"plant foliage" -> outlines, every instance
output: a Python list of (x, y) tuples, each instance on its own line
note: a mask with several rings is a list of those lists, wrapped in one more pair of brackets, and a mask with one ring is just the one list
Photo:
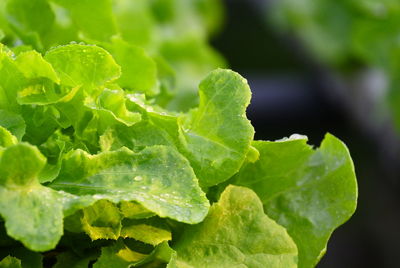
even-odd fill
[[(220, 59), (207, 44), (207, 36), (218, 28), (219, 15), (217, 2), (209, 1), (118, 1), (8, 0), (0, 4), (4, 43), (0, 48), (0, 267), (171, 267), (313, 267), (323, 255), (331, 232), (352, 215), (356, 207), (357, 188), (352, 160), (345, 145), (335, 137), (327, 134), (319, 150), (307, 145), (306, 137), (297, 135), (278, 141), (253, 141), (254, 130), (246, 116), (246, 109), (250, 102), (251, 92), (245, 79), (233, 71), (219, 68), (205, 75)], [(199, 76), (204, 76), (196, 91), (192, 89)], [(84, 43), (70, 43), (72, 39)]]

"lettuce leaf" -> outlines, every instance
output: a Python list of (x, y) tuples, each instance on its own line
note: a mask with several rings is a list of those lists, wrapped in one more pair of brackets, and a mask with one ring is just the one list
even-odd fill
[(3, 268), (21, 268), (21, 261), (14, 257), (8, 256), (1, 260), (0, 263), (0, 267)]
[(239, 185), (248, 187), (254, 190), (263, 202), (266, 213), (273, 219), (286, 228), (288, 232), (297, 245), (299, 252), (299, 267), (312, 267), (316, 265), (321, 257), (325, 254), (327, 242), (334, 229), (349, 219), (356, 209), (357, 197), (357, 188), (354, 167), (347, 149), (344, 144), (328, 133), (318, 150), (314, 151), (307, 143), (306, 137), (299, 136), (274, 142), (258, 141), (253, 142), (253, 146), (260, 152), (259, 161), (245, 164), (240, 171), (230, 182)]
[(44, 251), (54, 248), (63, 234), (63, 211), (72, 211), (81, 206), (90, 204), (90, 200), (83, 199), (78, 201), (77, 199), (64, 193), (55, 191), (47, 187), (40, 185), (38, 177), (40, 170), (44, 167), (46, 159), (37, 148), (27, 144), (22, 143), (8, 147), (2, 151), (0, 161), (0, 214), (5, 221), (5, 225), (8, 235), (22, 242), (27, 248), (38, 251)]
[(49, 186), (54, 189), (64, 191), (79, 196), (91, 195), (98, 199), (107, 199), (116, 203), (123, 201), (135, 201), (162, 217), (168, 217), (185, 223), (198, 223), (207, 215), (209, 204), (204, 194), (198, 185), (197, 180), (187, 160), (172, 148), (165, 146), (151, 146), (138, 153), (134, 153), (128, 149), (124, 148), (111, 152), (106, 152), (96, 155), (91, 155), (81, 150), (72, 151), (64, 158), (63, 166), (58, 177)]
[[(6, 34), (7, 40), (17, 39), (24, 44), (32, 47), (41, 52), (47, 51), (53, 47), (74, 41), (96, 44), (106, 49), (110, 52), (121, 67), (123, 71), (119, 81), (121, 87), (145, 93), (149, 96), (158, 98), (158, 103), (172, 110), (187, 110), (195, 106), (198, 102), (196, 91), (198, 81), (210, 71), (218, 67), (223, 67), (227, 65), (220, 55), (207, 44), (208, 36), (220, 27), (222, 15), (221, 3), (218, 1), (198, 0), (188, 3), (184, 0), (156, 1), (137, 1), (133, 4), (128, 0), (86, 0), (82, 1), (48, 0), (6, 0), (2, 12), (6, 19), (0, 21), (0, 28), (7, 29)], [(178, 82), (173, 84), (167, 83), (157, 83), (161, 80), (165, 67), (174, 71), (169, 74), (169, 79)], [(162, 88), (166, 94), (162, 97), (156, 95)], [(74, 64), (79, 61), (67, 61)], [(35, 9), (35, 16), (31, 13)]]
[(236, 73), (224, 70), (216, 70), (209, 74), (200, 84), (199, 88), (200, 102), (199, 106), (196, 110), (192, 110), (188, 115), (183, 118), (183, 147), (184, 153), (190, 161), (203, 186), (210, 186), (215, 185), (226, 180), (238, 171), (245, 158), (254, 135), (254, 130), (246, 116), (246, 108), (250, 101), (250, 95), (251, 93), (246, 80)]
[(174, 247), (177, 253), (173, 257), (168, 267), (258, 267), (297, 267), (297, 247), (284, 228), (264, 214), (262, 203), (253, 191), (244, 187), (228, 186), (222, 194), (220, 200), (211, 207), (209, 214), (203, 222), (197, 225), (187, 227), (181, 239)]

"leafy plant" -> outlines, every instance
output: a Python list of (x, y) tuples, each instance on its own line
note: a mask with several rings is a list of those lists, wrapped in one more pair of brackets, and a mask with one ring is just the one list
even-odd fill
[(169, 109), (180, 111), (195, 107), (198, 103), (196, 83), (210, 71), (218, 67), (224, 67), (225, 63), (221, 56), (207, 44), (208, 37), (219, 30), (223, 14), (220, 1), (212, 0), (136, 0), (134, 5), (131, 0), (81, 0), (9, 0), (0, 2), (0, 28), (4, 31), (3, 43), (11, 47), (18, 46), (13, 50), (18, 51), (28, 50), (32, 48), (43, 53), (53, 46), (61, 45), (71, 42), (82, 42), (98, 45), (108, 50), (113, 56), (122, 69), (122, 74), (118, 83), (127, 90), (144, 93), (149, 96), (157, 98), (157, 103)]
[[(167, 1), (140, 1), (128, 5), (128, 1), (34, 1), (10, 0), (2, 6), (2, 22), (6, 45), (0, 45), (0, 257), (0, 267), (142, 267), (230, 267), (234, 266), (263, 267), (313, 267), (323, 255), (331, 232), (352, 215), (356, 207), (357, 188), (352, 160), (345, 145), (328, 133), (319, 150), (307, 145), (307, 137), (296, 135), (277, 141), (253, 141), (254, 131), (245, 113), (252, 95), (245, 79), (233, 71), (220, 69), (211, 72), (199, 83), (198, 106), (170, 106), (187, 93), (177, 82), (174, 86), (166, 82), (175, 77), (168, 72), (176, 70), (176, 80), (193, 78), (198, 74), (186, 77), (178, 62), (185, 62), (185, 66), (203, 65), (188, 54), (172, 53), (170, 59), (160, 52), (165, 40), (137, 45), (148, 37), (142, 31), (125, 36), (124, 31), (138, 30), (128, 20), (140, 18), (146, 22), (148, 13), (134, 12), (141, 8), (155, 12), (160, 20), (152, 26), (158, 29), (178, 3), (190, 10), (204, 1)], [(206, 46), (204, 29), (195, 35), (203, 42), (198, 48)], [(92, 44), (64, 44), (71, 35), (73, 40), (84, 41)], [(152, 29), (148, 34), (162, 39), (161, 31)], [(203, 19), (202, 23), (214, 29), (212, 20)], [(71, 21), (61, 32), (57, 31), (65, 25), (63, 19)], [(94, 17), (104, 28), (93, 26)], [(27, 12), (35, 7), (45, 13)], [(115, 30), (108, 19), (117, 23)]]

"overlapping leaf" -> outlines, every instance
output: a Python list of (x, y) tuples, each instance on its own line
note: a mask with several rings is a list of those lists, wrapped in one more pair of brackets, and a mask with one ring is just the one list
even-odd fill
[(246, 164), (231, 182), (240, 185), (249, 187), (257, 193), (264, 205), (266, 213), (273, 219), (286, 228), (298, 247), (299, 251), (299, 267), (314, 267), (325, 252), (327, 241), (334, 230), (351, 216), (356, 208), (357, 196), (357, 186), (355, 178), (354, 167), (347, 149), (343, 143), (333, 136), (328, 134), (318, 150), (314, 151), (311, 146), (306, 144), (306, 137), (297, 137), (275, 142), (256, 141), (252, 144), (261, 153), (258, 162)]
[(200, 84), (199, 95), (200, 93), (200, 105), (187, 116), (183, 118), (183, 151), (190, 161), (203, 186), (211, 186), (217, 184), (226, 180), (237, 172), (242, 164), (249, 149), (250, 144), (253, 138), (254, 130), (246, 116), (246, 108), (250, 101), (251, 93), (246, 80), (236, 73), (225, 70), (216, 70), (207, 76)]
[(7, 234), (15, 239), (19, 240), (27, 247), (33, 250), (40, 251), (48, 250), (54, 248), (61, 237), (63, 233), (63, 211), (70, 213), (81, 206), (88, 205), (92, 201), (83, 199), (79, 201), (72, 196), (52, 190), (39, 184), (38, 174), (44, 166), (46, 159), (36, 148), (30, 145), (22, 143), (8, 147), (2, 152), (0, 160), (0, 215), (4, 218)]
[[(216, 1), (200, 0), (192, 3), (183, 0), (161, 1), (137, 1), (133, 4), (126, 0), (103, 0), (99, 1), (87, 0), (82, 1), (48, 0), (5, 0), (0, 14), (4, 14), (4, 20), (0, 15), (0, 28), (5, 29), (6, 37), (19, 39), (25, 44), (43, 52), (55, 46), (62, 45), (72, 41), (81, 41), (96, 44), (105, 48), (112, 54), (123, 70), (122, 75), (119, 81), (121, 87), (141, 92), (157, 98), (157, 102), (174, 110), (187, 110), (195, 106), (198, 100), (196, 92), (197, 81), (206, 75), (212, 69), (226, 66), (221, 56), (207, 44), (208, 34), (217, 30), (221, 24), (222, 12), (220, 1)], [(176, 83), (164, 82), (165, 69), (174, 70), (168, 73), (168, 80), (178, 81)], [(161, 87), (165, 94), (156, 96)], [(33, 16), (33, 10), (43, 10), (40, 12), (36, 11)], [(182, 74), (177, 77), (176, 73)]]
[(126, 148), (111, 152), (105, 152), (93, 156), (81, 150), (73, 151), (65, 158), (62, 169), (57, 179), (50, 184), (52, 188), (65, 191), (78, 196), (94, 195), (99, 198), (111, 200), (115, 203), (122, 201), (135, 201), (162, 217), (169, 217), (183, 222), (194, 223), (200, 222), (208, 212), (208, 201), (198, 185), (197, 180), (187, 160), (171, 147), (163, 146), (151, 146), (138, 153), (134, 153)]
[(284, 228), (265, 215), (263, 211), (262, 203), (254, 192), (244, 187), (228, 186), (222, 194), (219, 202), (213, 205), (207, 218), (200, 224), (193, 226), (187, 227), (181, 239), (174, 247), (177, 252), (168, 266), (172, 268), (209, 267), (297, 267), (297, 247)]

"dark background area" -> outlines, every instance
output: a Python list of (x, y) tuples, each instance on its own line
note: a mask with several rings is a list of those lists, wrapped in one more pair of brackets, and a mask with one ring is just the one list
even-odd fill
[(226, 23), (220, 34), (213, 39), (212, 44), (228, 61), (230, 68), (242, 74), (248, 81), (253, 92), (252, 102), (248, 110), (248, 115), (256, 130), (256, 139), (274, 140), (289, 136), (294, 133), (308, 135), (310, 144), (318, 147), (326, 132), (330, 132), (346, 143), (349, 148), (355, 164), (359, 187), (359, 197), (357, 211), (349, 221), (334, 232), (328, 244), (327, 252), (318, 266), (319, 268), (338, 267), (400, 267), (398, 258), (400, 235), (400, 216), (398, 210), (400, 193), (397, 181), (399, 160), (390, 151), (390, 139), (383, 140), (376, 137), (376, 133), (383, 133), (386, 129), (373, 129), (356, 120), (346, 100), (335, 94), (335, 88), (315, 63), (304, 52), (294, 38), (277, 33), (266, 22), (266, 13), (260, 5), (262, 1), (225, 0), (226, 12)]

